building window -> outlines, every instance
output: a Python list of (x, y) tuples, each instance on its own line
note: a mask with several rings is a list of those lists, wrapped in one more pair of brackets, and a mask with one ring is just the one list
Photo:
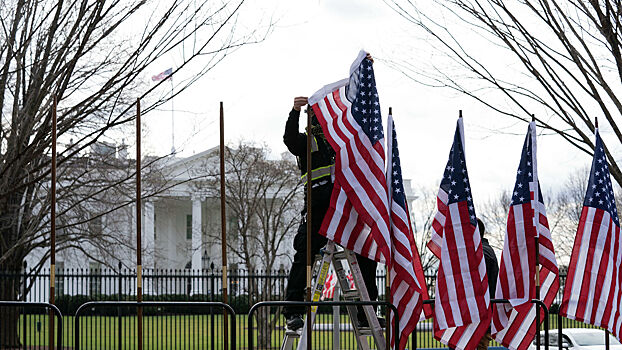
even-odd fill
[(92, 296), (101, 295), (102, 277), (101, 270), (101, 266), (99, 262), (89, 262), (89, 295)]
[(227, 231), (230, 233), (237, 233), (238, 229), (238, 217), (233, 215), (231, 216), (229, 216), (227, 220)]
[(92, 237), (99, 237), (102, 235), (103, 227), (102, 216), (100, 216), (91, 219), (88, 224), (89, 235)]
[(56, 261), (56, 265), (55, 269), (56, 271), (55, 286), (55, 292), (56, 296), (60, 296), (64, 295), (64, 262), (62, 261)]
[(186, 215), (186, 238), (188, 239), (192, 239), (192, 215)]

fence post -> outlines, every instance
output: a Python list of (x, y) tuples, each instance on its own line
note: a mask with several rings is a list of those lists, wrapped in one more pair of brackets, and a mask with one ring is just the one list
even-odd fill
[[(213, 307), (212, 309), (210, 306), (210, 320), (211, 318), (210, 327), (210, 332), (211, 350), (215, 350), (215, 339), (214, 324), (215, 320)], [(210, 288), (211, 300), (213, 303), (215, 297), (214, 293), (215, 289), (215, 287), (214, 264), (212, 263), (210, 267), (211, 267), (211, 272), (209, 276), (210, 278)]]
[[(28, 276), (27, 271), (27, 263), (25, 260), (23, 263), (23, 292), (22, 299), (25, 303), (27, 300), (27, 286), (28, 282), (27, 280)], [(27, 343), (27, 324), (28, 314), (26, 313), (26, 309), (23, 309), (23, 314), (22, 331), (23, 343), (25, 347)]]
[[(340, 342), (340, 323), (341, 325), (340, 316), (340, 306), (333, 306), (333, 349), (341, 349)], [(334, 287), (333, 301), (340, 301), (340, 283), (336, 283)]]
[[(121, 310), (121, 306), (117, 307), (117, 329), (118, 349), (121, 350), (122, 348), (122, 327)], [(120, 260), (118, 263), (118, 300), (121, 301), (122, 289), (122, 264)]]

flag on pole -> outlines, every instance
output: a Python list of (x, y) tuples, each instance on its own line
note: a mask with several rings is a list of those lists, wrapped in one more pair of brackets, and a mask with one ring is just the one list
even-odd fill
[(172, 75), (172, 68), (169, 68), (164, 71), (156, 75), (152, 76), (152, 81), (160, 81), (165, 79)]
[(597, 128), (595, 134), (596, 139), (589, 181), (572, 253), (560, 311), (563, 316), (607, 329), (619, 339), (621, 338), (622, 316), (621, 300), (622, 292), (620, 288), (622, 283), (621, 268), (622, 255), (619, 219), (603, 144)]
[(385, 165), (384, 134), (372, 63), (366, 56), (367, 52), (361, 51), (351, 67), (350, 78), (325, 86), (308, 99), (322, 127), (324, 134), (336, 153), (335, 166), (335, 180), (329, 208), (325, 216), (320, 233), (344, 247), (371, 259), (385, 264), (391, 260), (388, 197), (385, 175)]
[(437, 213), (434, 220), (432, 236), (427, 247), (440, 259), (435, 289), (435, 305), (434, 332), (435, 338), (444, 344), (459, 350), (471, 350), (475, 348), (490, 325), (491, 313), (489, 291), (481, 237), (479, 233), (465, 160), (463, 126), (462, 118), (459, 117), (453, 143), (437, 197)]
[[(392, 115), (388, 115), (388, 133), (392, 137), (387, 143), (387, 184), (391, 205), (391, 255), (392, 259), (389, 268), (391, 302), (397, 307), (399, 315), (400, 350), (405, 349), (409, 338), (421, 316), (424, 308), (423, 301), (429, 299), (428, 291), (420, 258), (414, 238), (401, 171), (401, 165), (395, 128)], [(391, 347), (395, 348), (394, 332), (391, 332)], [(432, 311), (430, 307), (426, 307), (426, 317), (432, 316)], [(390, 321), (393, 325), (394, 314), (392, 312)]]
[[(524, 143), (508, 215), (504, 247), (501, 258), (500, 271), (497, 282), (495, 299), (508, 299), (510, 303), (495, 304), (491, 332), (494, 339), (511, 350), (523, 350), (527, 348), (536, 335), (536, 306), (530, 300), (536, 298), (536, 237), (538, 237), (539, 251), (539, 261), (542, 267), (539, 273), (539, 281), (541, 282), (540, 297), (548, 308), (552, 305), (559, 288), (558, 269), (537, 174), (536, 122), (530, 122)], [(544, 320), (544, 311), (540, 310), (540, 321)]]

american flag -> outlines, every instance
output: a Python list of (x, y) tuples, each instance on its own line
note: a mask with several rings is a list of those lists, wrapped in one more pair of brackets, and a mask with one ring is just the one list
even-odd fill
[(469, 180), (465, 161), (462, 118), (459, 117), (452, 146), (437, 197), (437, 213), (434, 220), (432, 236), (427, 247), (440, 259), (435, 290), (435, 303), (434, 336), (442, 343), (459, 350), (474, 350), (490, 324), (491, 312), (486, 270), (480, 234), (478, 229)]
[(165, 79), (172, 75), (172, 68), (169, 68), (164, 71), (156, 75), (152, 76), (152, 81), (160, 81)]
[[(547, 307), (550, 307), (559, 289), (558, 269), (537, 174), (536, 122), (530, 122), (524, 143), (509, 210), (504, 247), (501, 258), (500, 271), (497, 282), (495, 299), (508, 299), (510, 303), (495, 304), (491, 332), (494, 339), (511, 350), (525, 350), (536, 335), (536, 306), (529, 301), (536, 297), (536, 237), (538, 237), (539, 251), (539, 261), (542, 266), (539, 275), (541, 283), (539, 299), (543, 300)], [(540, 321), (544, 320), (544, 312), (540, 310), (541, 316)]]
[(622, 257), (620, 227), (610, 175), (602, 141), (597, 128), (595, 135), (596, 139), (593, 161), (587, 190), (571, 257), (561, 308), (561, 313), (566, 317), (608, 329), (614, 335), (620, 340), (622, 323), (621, 290), (622, 278), (620, 272)]
[[(337, 276), (334, 271), (327, 276), (322, 293), (322, 299), (324, 300), (329, 299), (333, 299), (334, 295), (335, 286), (337, 285)], [(348, 281), (349, 288), (352, 290), (356, 289), (352, 274), (348, 273), (346, 277)]]
[[(390, 265), (390, 288), (391, 302), (397, 307), (399, 315), (399, 324), (400, 340), (399, 349), (405, 349), (409, 337), (420, 318), (423, 308), (423, 301), (429, 298), (422, 265), (415, 241), (404, 189), (396, 133), (392, 115), (388, 116), (388, 134), (392, 135), (390, 142), (387, 142), (387, 152), (389, 161), (387, 163), (387, 182), (391, 200), (391, 225), (392, 259)], [(426, 316), (432, 316), (431, 308), (426, 307)], [(395, 347), (395, 340), (391, 331), (391, 347)], [(391, 313), (391, 325), (395, 316)]]
[(326, 86), (310, 97), (309, 101), (323, 129), (324, 134), (336, 153), (335, 168), (335, 180), (329, 208), (325, 216), (320, 233), (344, 247), (378, 262), (385, 263), (391, 259), (390, 245), (388, 196), (385, 175), (384, 135), (379, 102), (371, 59), (366, 59), (366, 52), (361, 51), (351, 67), (350, 78)]

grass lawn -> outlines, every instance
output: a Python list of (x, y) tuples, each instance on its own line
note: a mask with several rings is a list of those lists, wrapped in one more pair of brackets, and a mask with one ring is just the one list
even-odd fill
[[(171, 315), (169, 316), (144, 316), (143, 333), (144, 349), (212, 349), (212, 343), (215, 349), (223, 349), (223, 315)], [(81, 316), (80, 329), (80, 349), (116, 349), (120, 341), (124, 349), (136, 348), (137, 337), (136, 328), (137, 316), (124, 316), (119, 318), (110, 316)], [(20, 337), (29, 346), (48, 345), (48, 317), (44, 315), (21, 316), (19, 327)], [(248, 331), (247, 326), (247, 315), (237, 315), (236, 320), (236, 342), (238, 349), (247, 348)], [(313, 335), (313, 349), (333, 349), (333, 331), (316, 331)], [(63, 345), (69, 347), (74, 347), (74, 318), (66, 315), (63, 319)], [(432, 332), (417, 332), (417, 348), (445, 347), (433, 338)], [(356, 349), (356, 344), (352, 332), (342, 331), (340, 337), (341, 349)], [(283, 338), (282, 317), (271, 337), (272, 348), (279, 349)], [(563, 327), (586, 327), (582, 323), (564, 318)], [(316, 321), (320, 323), (332, 323), (332, 315), (323, 315)], [(557, 315), (550, 316), (552, 330), (557, 328)], [(349, 317), (342, 314), (341, 323), (349, 323)], [(407, 348), (414, 348), (412, 337)], [(23, 337), (24, 325), (26, 338)], [(497, 346), (496, 341), (490, 346)], [(255, 329), (255, 339), (258, 333)]]

